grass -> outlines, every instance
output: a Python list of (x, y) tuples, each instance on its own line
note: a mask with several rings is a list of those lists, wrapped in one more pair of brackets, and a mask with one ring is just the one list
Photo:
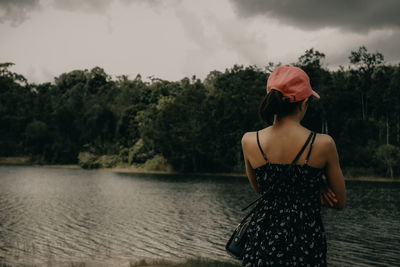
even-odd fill
[(178, 262), (163, 260), (157, 260), (148, 262), (145, 260), (141, 260), (137, 262), (132, 262), (130, 263), (130, 267), (140, 267), (144, 266), (151, 267), (233, 267), (242, 266), (238, 263), (234, 263), (223, 261), (213, 260), (205, 258), (197, 257), (199, 258), (188, 259), (182, 262)]
[(31, 165), (30, 158), (26, 156), (23, 156), (19, 157), (0, 157), (0, 165)]

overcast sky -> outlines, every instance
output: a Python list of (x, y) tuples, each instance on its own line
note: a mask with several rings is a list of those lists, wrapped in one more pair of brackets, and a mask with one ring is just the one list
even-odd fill
[(90, 69), (96, 66), (104, 68), (107, 73), (114, 76), (125, 74), (133, 78), (139, 73), (144, 77), (152, 76), (173, 81), (193, 75), (203, 78), (212, 70), (222, 71), (236, 64), (264, 66), (269, 62), (292, 63), (309, 48), (314, 48), (326, 54), (325, 66), (333, 69), (340, 65), (347, 66), (349, 53), (364, 44), (371, 52), (380, 51), (384, 56), (387, 63), (400, 63), (400, 1), (394, 0), (338, 0), (332, 1), (306, 0), (150, 0), (0, 0), (0, 62), (12, 62), (16, 64), (12, 69), (28, 78), (28, 82), (46, 82), (63, 73), (76, 69)]

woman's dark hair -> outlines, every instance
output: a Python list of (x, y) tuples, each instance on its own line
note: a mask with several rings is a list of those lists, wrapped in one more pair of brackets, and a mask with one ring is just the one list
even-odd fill
[(280, 118), (294, 113), (299, 105), (300, 105), (301, 101), (297, 102), (290, 103), (290, 99), (288, 98), (283, 99), (282, 93), (276, 90), (272, 89), (265, 97), (261, 103), (259, 107), (259, 115), (262, 120), (267, 123), (272, 124), (275, 114)]

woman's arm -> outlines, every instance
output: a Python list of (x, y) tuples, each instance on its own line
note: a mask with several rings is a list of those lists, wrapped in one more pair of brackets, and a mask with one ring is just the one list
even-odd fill
[(253, 169), (248, 159), (247, 158), (248, 143), (247, 140), (249, 136), (249, 134), (247, 133), (245, 134), (244, 134), (241, 141), (243, 154), (244, 158), (245, 165), (246, 171), (247, 176), (249, 180), (251, 186), (256, 193), (259, 194), (259, 191), (257, 183), (255, 179), (255, 174)]
[[(335, 143), (333, 139), (329, 135), (324, 135), (324, 141), (323, 139), (325, 154), (327, 157), (325, 172), (327, 179), (327, 195), (333, 196), (337, 200), (332, 202), (334, 208), (340, 210), (344, 208), (346, 200), (346, 192), (344, 178), (340, 166), (339, 159)], [(329, 200), (326, 199), (328, 203), (329, 205)], [(328, 191), (331, 190), (331, 192)]]
[(324, 175), (324, 181), (323, 185), (320, 189), (320, 199), (322, 206), (327, 207), (334, 208), (337, 202), (336, 196), (331, 189), (327, 184), (326, 178)]

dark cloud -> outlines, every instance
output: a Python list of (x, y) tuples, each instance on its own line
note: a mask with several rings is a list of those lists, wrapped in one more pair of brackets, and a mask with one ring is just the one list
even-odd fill
[[(39, 0), (0, 0), (0, 23), (9, 22), (13, 26), (17, 26), (29, 19), (29, 14), (34, 10), (39, 9), (43, 7), (43, 3)], [(103, 13), (109, 6), (114, 0), (53, 0), (46, 3), (54, 8), (63, 10), (72, 11), (82, 11), (92, 13)]]
[(327, 27), (339, 28), (346, 31), (367, 31), (372, 29), (391, 28), (398, 28), (400, 25), (400, 18), (399, 14), (400, 6), (400, 1), (396, 0), (353, 0), (349, 1), (343, 0), (332, 0), (328, 1), (312, 0), (231, 0), (235, 9), (239, 16), (250, 17), (259, 15), (277, 19), (282, 23), (308, 30), (314, 30)]
[[(145, 4), (153, 6), (162, 4), (161, 0), (53, 0), (45, 2), (54, 8), (73, 12), (80, 11), (88, 13), (93, 13), (104, 14), (114, 1), (118, 1), (126, 5), (129, 5), (134, 3)], [(29, 14), (34, 10), (42, 8), (44, 3), (39, 0), (0, 0), (0, 24), (8, 22), (13, 26), (17, 26), (29, 19)], [(173, 1), (173, 3), (177, 3), (180, 1)]]
[(33, 10), (39, 8), (39, 0), (0, 0), (0, 24), (7, 22), (13, 26), (17, 26), (29, 18), (29, 13)]

